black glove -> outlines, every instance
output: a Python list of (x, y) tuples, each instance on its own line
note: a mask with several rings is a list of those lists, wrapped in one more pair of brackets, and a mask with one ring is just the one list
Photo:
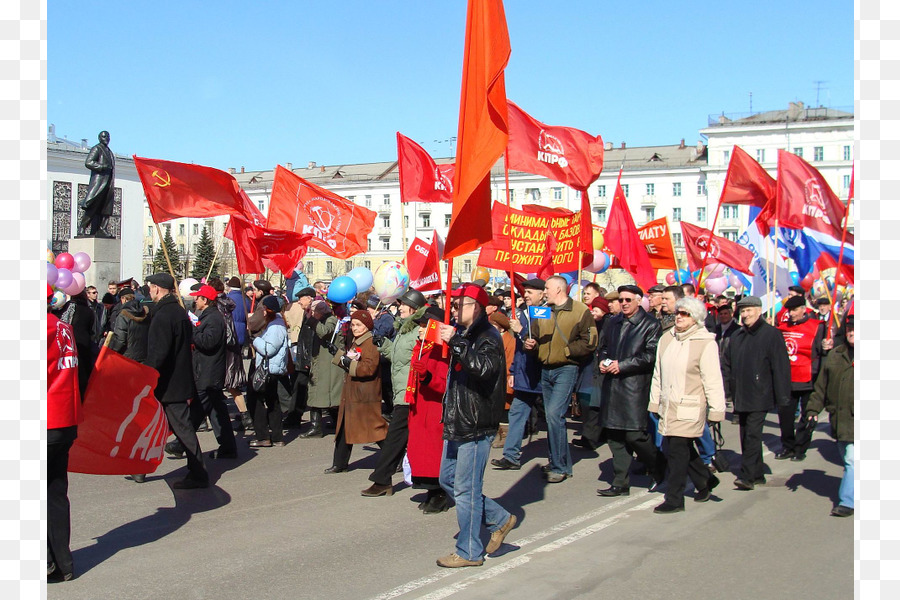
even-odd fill
[(384, 336), (378, 334), (374, 334), (373, 337), (373, 342), (376, 346), (380, 348), (383, 344), (384, 340)]
[(339, 366), (346, 371), (349, 371), (350, 365), (353, 361), (345, 355), (344, 355), (339, 359), (338, 366)]
[(332, 356), (336, 355), (338, 351), (338, 349), (331, 340), (326, 342), (323, 342), (323, 344), (328, 351)]

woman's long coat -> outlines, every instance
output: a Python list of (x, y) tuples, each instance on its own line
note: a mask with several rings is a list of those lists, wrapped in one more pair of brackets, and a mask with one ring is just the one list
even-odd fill
[[(343, 426), (346, 444), (352, 444), (378, 442), (386, 438), (388, 424), (382, 415), (380, 354), (373, 341), (371, 331), (354, 340), (350, 347), (360, 351), (360, 358), (352, 361), (345, 377), (341, 394), (337, 425), (337, 431)], [(334, 356), (335, 365), (345, 353), (341, 351)]]

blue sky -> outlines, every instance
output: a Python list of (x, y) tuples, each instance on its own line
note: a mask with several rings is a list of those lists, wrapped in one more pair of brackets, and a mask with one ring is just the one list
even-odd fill
[[(438, 157), (450, 156), (448, 139), (456, 135), (466, 10), (465, 0), (423, 1), (267, 2), (107, 2), (48, 2), (48, 123), (55, 123), (57, 135), (94, 143), (101, 128), (111, 131), (111, 147), (118, 153), (197, 163), (222, 168), (272, 169), (276, 164), (341, 164), (395, 160), (398, 129)], [(751, 91), (754, 111), (786, 108), (788, 101), (816, 102), (816, 81), (820, 81), (819, 104), (836, 107), (853, 106), (853, 2), (845, 1), (667, 2), (652, 0), (640, 2), (505, 0), (512, 53), (506, 76), (507, 96), (540, 121), (583, 129), (617, 145), (694, 144), (710, 113), (749, 112)]]

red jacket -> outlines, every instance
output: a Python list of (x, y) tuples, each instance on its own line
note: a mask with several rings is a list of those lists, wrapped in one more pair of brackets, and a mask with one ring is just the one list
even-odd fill
[(73, 330), (71, 326), (63, 322), (53, 314), (47, 314), (47, 321), (47, 429), (57, 429), (78, 425), (83, 419), (78, 382), (78, 358)]
[(435, 478), (439, 477), (443, 445), (443, 406), (442, 402), (447, 383), (449, 358), (442, 358), (442, 347), (431, 342), (426, 342), (420, 359), (419, 354), (422, 343), (419, 339), (413, 349), (405, 401), (410, 405), (409, 424), (409, 433), (407, 449), (412, 475), (416, 477), (431, 477)]

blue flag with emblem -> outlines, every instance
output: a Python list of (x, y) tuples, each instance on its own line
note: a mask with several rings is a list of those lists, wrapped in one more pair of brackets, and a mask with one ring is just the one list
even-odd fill
[(536, 319), (549, 319), (551, 316), (551, 308), (548, 306), (529, 306), (529, 318), (533, 320)]

